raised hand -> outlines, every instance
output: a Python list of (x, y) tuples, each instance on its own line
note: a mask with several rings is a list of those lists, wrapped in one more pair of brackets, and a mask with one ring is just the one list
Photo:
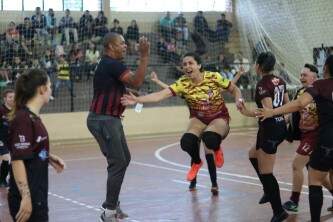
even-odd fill
[(147, 38), (146, 37), (142, 37), (139, 39), (138, 50), (140, 54), (140, 57), (148, 57), (150, 48), (150, 44)]
[(157, 74), (153, 71), (152, 73), (151, 71), (150, 78), (151, 76), (151, 81), (156, 82), (159, 80)]

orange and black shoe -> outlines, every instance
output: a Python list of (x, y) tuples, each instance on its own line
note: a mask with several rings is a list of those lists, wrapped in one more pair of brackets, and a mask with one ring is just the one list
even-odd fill
[(193, 163), (190, 170), (189, 171), (187, 175), (187, 179), (188, 181), (192, 181), (197, 175), (200, 169), (203, 164), (202, 161), (201, 162), (197, 164), (198, 163)]
[(215, 151), (214, 152), (215, 160), (215, 164), (217, 168), (221, 168), (223, 166), (224, 162), (224, 156), (223, 151), (221, 146), (220, 149), (219, 149)]

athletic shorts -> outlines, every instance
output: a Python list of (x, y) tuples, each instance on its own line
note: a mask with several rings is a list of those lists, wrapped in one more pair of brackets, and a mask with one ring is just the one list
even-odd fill
[(271, 118), (259, 123), (259, 127), (257, 135), (256, 147), (257, 151), (258, 149), (262, 149), (265, 153), (270, 154), (274, 154), (277, 152), (277, 148), (280, 143), (285, 139), (287, 131), (286, 124), (284, 118), (280, 117), (276, 117), (278, 118)]
[(326, 172), (332, 169), (333, 169), (333, 145), (327, 146), (323, 146), (325, 145), (318, 144), (316, 148), (313, 151), (310, 156), (310, 159), (309, 164), (313, 169)]
[(200, 120), (200, 121), (206, 125), (209, 125), (213, 120), (221, 118), (225, 120), (227, 123), (228, 124), (229, 124), (230, 118), (229, 114), (227, 112), (227, 114), (222, 112), (214, 116), (210, 117), (200, 117), (196, 115), (190, 115), (190, 118), (196, 118)]
[(317, 138), (318, 134), (317, 131), (309, 131), (311, 132), (302, 133), (301, 136), (299, 147), (297, 148), (296, 153), (305, 156), (309, 156), (315, 148), (317, 145)]
[(9, 151), (7, 147), (5, 146), (0, 146), (0, 156), (7, 154), (9, 154)]

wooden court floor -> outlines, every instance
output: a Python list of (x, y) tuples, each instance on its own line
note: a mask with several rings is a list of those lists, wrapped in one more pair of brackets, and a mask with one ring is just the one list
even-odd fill
[[(179, 142), (180, 135), (135, 139), (127, 139), (132, 156), (132, 160), (125, 177), (120, 198), (122, 208), (130, 217), (121, 221), (132, 222), (262, 222), (270, 221), (272, 214), (269, 204), (259, 205), (258, 201), (262, 194), (262, 188), (256, 175), (248, 160), (247, 153), (249, 148), (255, 141), (256, 129), (241, 130), (243, 131), (232, 131), (223, 143), (225, 159), (225, 164), (223, 168), (218, 170), (219, 196), (213, 197), (210, 192), (210, 180), (206, 165), (200, 170), (198, 178), (198, 190), (194, 192), (188, 192), (188, 183), (185, 179), (190, 160), (186, 154), (180, 149)], [(67, 168), (63, 174), (56, 174), (54, 170), (50, 168), (49, 205), (51, 222), (90, 222), (97, 221), (101, 212), (99, 208), (105, 196), (106, 172), (106, 162), (95, 141), (70, 144), (57, 143), (51, 148), (53, 153), (57, 154), (66, 160)], [(288, 200), (291, 188), (291, 164), (297, 144), (289, 144), (285, 142), (279, 147), (275, 173), (280, 185), (282, 201)], [(290, 215), (287, 221), (310, 221), (310, 217), (308, 201), (308, 187), (304, 186), (298, 214)], [(8, 212), (6, 197), (7, 189), (0, 189), (0, 222), (11, 222)], [(324, 204), (322, 214), (322, 221), (333, 221), (333, 215), (326, 211), (327, 206), (331, 205), (332, 199), (329, 193), (325, 191)], [(202, 153), (203, 162), (205, 162), (204, 154)]]

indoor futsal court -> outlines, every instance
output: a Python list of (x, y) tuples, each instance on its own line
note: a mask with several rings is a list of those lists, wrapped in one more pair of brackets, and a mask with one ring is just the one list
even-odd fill
[[(130, 217), (121, 221), (138, 222), (232, 222), (267, 221), (271, 218), (269, 204), (259, 205), (257, 203), (262, 194), (262, 187), (248, 161), (247, 152), (249, 148), (254, 142), (256, 133), (255, 129), (251, 128), (240, 131), (232, 131), (224, 142), (225, 164), (223, 168), (218, 170), (218, 181), (220, 192), (218, 196), (212, 196), (210, 190), (210, 181), (206, 166), (200, 170), (198, 178), (197, 191), (193, 192), (188, 191), (188, 183), (185, 178), (189, 165), (189, 159), (180, 149), (178, 136), (168, 136), (149, 138), (137, 138), (128, 140), (129, 147), (132, 154), (132, 160), (125, 178), (120, 197), (122, 208)], [(61, 155), (67, 163), (67, 169), (60, 176), (50, 169), (50, 186), (49, 191), (50, 221), (59, 222), (90, 222), (96, 220), (100, 213), (100, 205), (105, 193), (106, 171), (105, 159), (101, 155), (97, 145), (93, 141), (64, 145), (60, 143), (54, 145), (54, 153)], [(277, 162), (275, 169), (280, 186), (282, 202), (290, 196), (291, 185), (290, 164), (294, 155), (296, 144), (292, 145), (285, 142), (279, 147)], [(301, 197), (298, 215), (290, 215), (287, 221), (309, 221), (308, 191), (305, 185)], [(322, 221), (333, 221), (333, 215), (325, 211), (333, 199), (325, 190), (322, 217)], [(12, 221), (8, 216), (5, 194), (1, 192), (0, 220), (8, 222)], [(248, 219), (250, 214), (252, 219)]]

